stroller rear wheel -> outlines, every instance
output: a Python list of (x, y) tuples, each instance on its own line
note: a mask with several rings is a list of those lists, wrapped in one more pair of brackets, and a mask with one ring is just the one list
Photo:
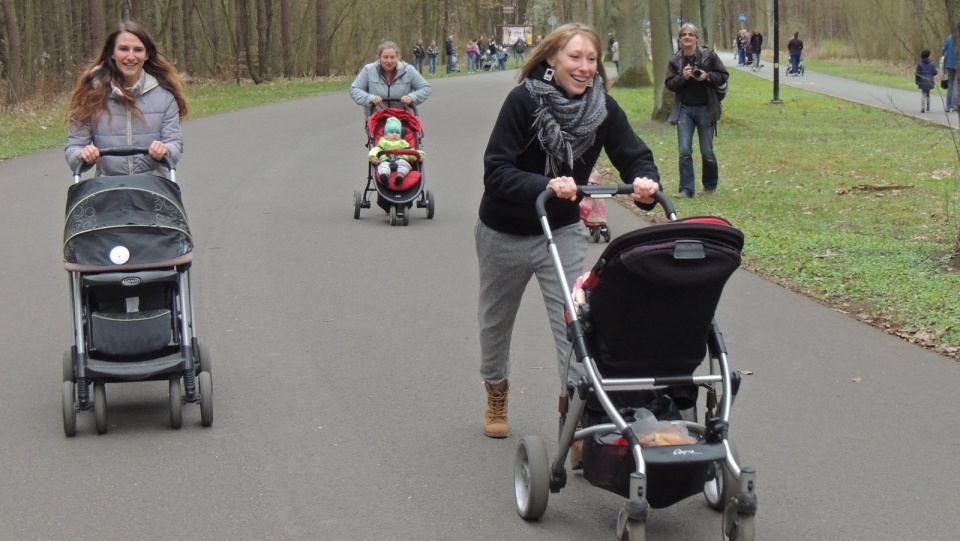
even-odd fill
[(105, 434), (107, 431), (107, 411), (106, 404), (105, 383), (101, 381), (95, 381), (93, 387), (93, 397), (96, 429), (98, 434)]
[(389, 210), (389, 222), (391, 226), (397, 225), (398, 221), (398, 211), (396, 206), (391, 206)]
[(435, 209), (435, 202), (433, 194), (430, 190), (425, 191), (427, 214), (427, 219), (434, 219)]
[(180, 429), (182, 425), (182, 410), (183, 402), (181, 382), (181, 378), (178, 376), (169, 378), (169, 410), (171, 427), (174, 429)]
[(363, 206), (363, 194), (359, 191), (354, 191), (354, 219), (359, 219), (361, 210)]
[(75, 435), (76, 431), (76, 415), (75, 392), (75, 386), (73, 382), (69, 381), (64, 381), (62, 385), (62, 407), (64, 432), (67, 437), (71, 437)]
[(74, 357), (73, 353), (76, 346), (72, 346), (64, 352), (63, 361), (63, 382), (74, 382), (75, 378), (74, 371)]
[(532, 521), (539, 520), (545, 512), (549, 496), (550, 471), (546, 446), (542, 438), (535, 436), (526, 436), (519, 441), (515, 457), (515, 493), (518, 514), (525, 520)]
[[(739, 480), (726, 469), (724, 461), (716, 461), (709, 466), (703, 492), (709, 507), (714, 510), (720, 512), (724, 511), (728, 502), (738, 494), (740, 489)], [(729, 441), (730, 448), (734, 461), (739, 464), (738, 452), (734, 443)]]
[(203, 371), (198, 375), (198, 382), (200, 394), (201, 422), (202, 426), (209, 427), (213, 425), (213, 401), (212, 376), (210, 372)]
[(590, 230), (592, 241), (595, 243), (599, 243), (601, 234), (600, 235), (600, 231), (598, 227), (591, 227)]

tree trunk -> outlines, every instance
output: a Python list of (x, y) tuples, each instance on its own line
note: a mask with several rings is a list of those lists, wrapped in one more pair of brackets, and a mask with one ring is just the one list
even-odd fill
[(280, 34), (282, 62), (282, 70), (283, 76), (288, 78), (293, 77), (295, 72), (294, 65), (294, 50), (292, 44), (292, 36), (290, 24), (290, 0), (280, 0)]
[(617, 0), (619, 14), (616, 19), (615, 35), (619, 45), (620, 72), (617, 76), (616, 85), (622, 88), (631, 88), (648, 87), (652, 85), (648, 67), (643, 25), (644, 17), (643, 8), (634, 0)]
[(316, 76), (327, 76), (330, 72), (330, 61), (328, 57), (328, 42), (330, 30), (328, 13), (329, 7), (326, 0), (316, 0), (316, 24), (317, 28), (316, 37)]
[(258, 44), (257, 56), (258, 60), (258, 72), (261, 80), (269, 80), (270, 76), (269, 64), (270, 60), (270, 24), (272, 16), (272, 0), (257, 0), (257, 25), (256, 25)]
[(0, 44), (0, 59), (3, 63), (2, 75), (9, 83), (6, 99), (7, 103), (16, 103), (22, 82), (21, 77), (21, 42), (16, 13), (12, 0), (1, 0), (5, 24), (4, 31), (5, 42)]
[(673, 93), (665, 90), (664, 84), (667, 66), (673, 54), (673, 39), (675, 33), (671, 31), (673, 26), (670, 16), (669, 0), (650, 0), (650, 20), (652, 44), (654, 80), (654, 108), (651, 116), (652, 120), (666, 121), (669, 116), (675, 100)]

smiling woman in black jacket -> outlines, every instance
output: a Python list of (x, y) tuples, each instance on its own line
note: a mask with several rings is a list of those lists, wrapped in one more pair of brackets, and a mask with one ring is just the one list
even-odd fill
[[(653, 195), (660, 189), (658, 172), (651, 149), (634, 132), (623, 110), (606, 91), (606, 76), (602, 66), (601, 41), (595, 30), (583, 24), (565, 24), (546, 37), (524, 64), (518, 79), (520, 83), (506, 98), (492, 132), (484, 156), (484, 186), (475, 233), (480, 279), (479, 313), (482, 375), (488, 396), (483, 432), (490, 437), (500, 438), (508, 436), (507, 409), (510, 339), (523, 293), (532, 276), (536, 275), (545, 301), (555, 339), (560, 374), (571, 345), (566, 338), (561, 285), (543, 240), (543, 233), (535, 211), (535, 199), (546, 189), (553, 189), (558, 197), (548, 202), (547, 212), (554, 239), (570, 285), (583, 271), (588, 234), (578, 215), (577, 185), (585, 185), (602, 150), (625, 182), (634, 186), (633, 198), (642, 208), (653, 208)], [(579, 365), (572, 363), (567, 381), (576, 381), (581, 377)]]

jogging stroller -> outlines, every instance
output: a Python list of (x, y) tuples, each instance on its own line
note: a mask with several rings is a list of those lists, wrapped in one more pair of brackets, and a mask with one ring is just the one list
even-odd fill
[[(549, 463), (545, 442), (538, 435), (521, 438), (515, 456), (514, 481), (517, 510), (522, 519), (533, 521), (543, 517), (550, 492), (557, 493), (566, 485), (565, 459), (574, 441), (583, 441), (583, 476), (591, 484), (627, 498), (618, 513), (616, 534), (619, 541), (643, 539), (650, 508), (666, 508), (702, 490), (710, 507), (722, 512), (723, 539), (753, 541), (757, 502), (754, 470), (740, 465), (736, 449), (728, 437), (731, 409), (741, 376), (729, 368), (725, 345), (713, 316), (725, 282), (739, 265), (744, 235), (725, 220), (713, 217), (678, 220), (672, 202), (660, 192), (656, 199), (672, 221), (639, 229), (616, 238), (607, 248), (585, 279), (583, 304), (578, 305), (570, 292), (564, 298), (574, 361), (582, 363), (586, 375), (574, 386), (563, 390), (560, 405), (560, 430), (557, 456)], [(555, 192), (548, 190), (537, 199), (537, 210), (561, 284), (569, 292), (544, 207)], [(632, 193), (633, 185), (581, 187), (581, 194), (599, 197)], [(696, 398), (699, 388), (707, 389), (705, 423), (696, 423)], [(655, 411), (657, 416), (653, 434), (638, 434), (638, 421), (648, 421)], [(709, 374), (694, 375), (704, 358), (709, 356)], [(666, 437), (674, 431), (686, 432), (684, 440)]]
[[(107, 432), (106, 383), (155, 380), (168, 381), (170, 425), (174, 428), (181, 428), (183, 402), (199, 403), (202, 426), (213, 425), (213, 397), (210, 355), (197, 337), (190, 274), (193, 258), (193, 244), (172, 163), (167, 160), (171, 180), (148, 174), (96, 177), (81, 181), (82, 163), (74, 170), (74, 184), (68, 189), (63, 242), (64, 265), (69, 274), (75, 341), (64, 353), (62, 394), (63, 426), (67, 437), (75, 435), (77, 411), (94, 410), (97, 433)], [(100, 150), (101, 156), (129, 156), (147, 154), (148, 148), (119, 147)]]
[(371, 150), (383, 135), (386, 119), (392, 116), (400, 120), (402, 127), (401, 135), (410, 145), (410, 149), (385, 151), (391, 158), (402, 157), (410, 163), (411, 169), (399, 185), (396, 181), (396, 171), (392, 171), (386, 183), (379, 182), (377, 171), (377, 166), (369, 162), (366, 185), (363, 191), (354, 191), (354, 219), (360, 219), (361, 209), (370, 208), (371, 204), (369, 197), (371, 193), (377, 193), (377, 205), (389, 214), (390, 225), (409, 224), (409, 210), (415, 203), (417, 208), (426, 208), (427, 219), (433, 219), (435, 211), (435, 201), (432, 192), (425, 189), (425, 168), (416, 149), (422, 149), (423, 130), (415, 107), (406, 110), (399, 99), (385, 99), (382, 103), (387, 107), (374, 111), (368, 111), (365, 126), (367, 151)]

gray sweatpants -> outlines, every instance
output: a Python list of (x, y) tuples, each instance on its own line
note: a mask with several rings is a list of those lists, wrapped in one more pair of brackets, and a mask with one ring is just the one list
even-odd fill
[[(480, 373), (485, 382), (498, 384), (508, 377), (510, 365), (510, 344), (514, 325), (524, 291), (532, 276), (536, 276), (544, 299), (555, 341), (559, 374), (562, 379), (571, 344), (566, 337), (563, 292), (544, 236), (515, 236), (493, 230), (478, 220), (475, 229), (476, 250), (479, 264), (480, 288), (478, 315), (480, 330), (481, 362)], [(581, 222), (552, 231), (569, 287), (582, 274), (587, 251), (588, 231)], [(579, 363), (572, 361), (568, 375), (568, 382), (578, 382), (583, 372)]]

